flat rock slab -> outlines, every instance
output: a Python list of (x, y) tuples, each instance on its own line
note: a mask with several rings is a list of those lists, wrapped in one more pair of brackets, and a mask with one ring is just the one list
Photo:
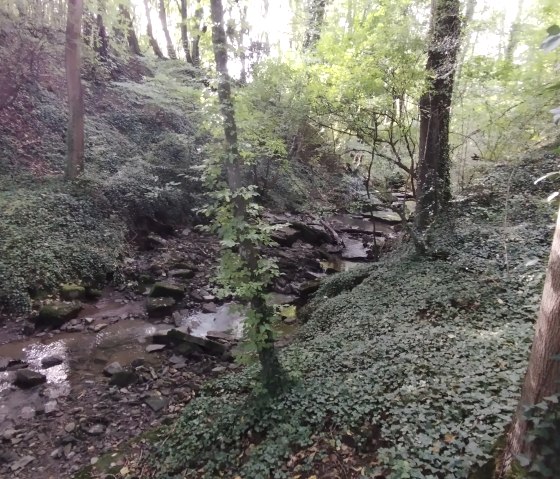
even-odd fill
[(151, 395), (146, 398), (145, 401), (149, 408), (156, 413), (161, 411), (162, 410), (167, 407), (168, 403), (168, 399), (165, 398), (159, 395)]
[(27, 369), (16, 370), (15, 378), (13, 382), (14, 385), (23, 389), (28, 389), (37, 386), (46, 382), (46, 376), (36, 371), (31, 370)]
[(164, 344), (151, 344), (146, 347), (146, 352), (150, 353), (160, 351), (166, 348), (166, 345)]
[(397, 223), (401, 222), (401, 218), (400, 217), (396, 212), (390, 210), (387, 210), (383, 211), (374, 211), (367, 216), (371, 216), (375, 219), (391, 223)]

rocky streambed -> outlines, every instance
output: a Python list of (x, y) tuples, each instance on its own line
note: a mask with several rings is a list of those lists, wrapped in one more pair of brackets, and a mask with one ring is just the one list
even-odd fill
[[(56, 478), (71, 477), (85, 466), (106, 467), (105, 453), (116, 450), (126, 441), (175, 418), (207, 379), (239, 368), (234, 359), (236, 346), (243, 336), (243, 309), (232, 303), (217, 301), (209, 285), (219, 247), (213, 238), (186, 229), (168, 238), (153, 236), (149, 239), (149, 248), (126, 260), (126, 283), (120, 290), (106, 289), (98, 299), (87, 302), (83, 298), (87, 292), (79, 287), (65, 287), (61, 293), (66, 301), (55, 298), (39, 304), (33, 320), (6, 321), (0, 332), (0, 476), (19, 478)], [(269, 215), (268, 221), (281, 225), (273, 236), (279, 246), (266, 249), (266, 254), (277, 259), (282, 274), (272, 285), (269, 300), (277, 309), (280, 335), (289, 333), (296, 323), (295, 308), (317, 289), (322, 276), (351, 268), (378, 257), (395, 236), (395, 225), (401, 220), (390, 211), (384, 211), (375, 219), (343, 214), (319, 220), (292, 215)], [(110, 462), (118, 471), (120, 458), (116, 456)], [(279, 346), (288, 341), (284, 336)]]

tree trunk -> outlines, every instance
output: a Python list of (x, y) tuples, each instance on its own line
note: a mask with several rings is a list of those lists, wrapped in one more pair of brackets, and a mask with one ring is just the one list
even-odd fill
[(325, 16), (326, 0), (310, 0), (308, 8), (308, 23), (305, 35), (303, 47), (306, 51), (314, 49), (320, 38)]
[(187, 24), (188, 20), (187, 11), (187, 0), (181, 0), (181, 34), (182, 44), (186, 59), (187, 63), (193, 64), (193, 60), (190, 49), (190, 44), (188, 36), (188, 31)]
[[(225, 170), (228, 186), (233, 194), (233, 214), (240, 223), (246, 222), (247, 213), (247, 202), (242, 195), (234, 195), (242, 186), (242, 159), (239, 151), (236, 120), (231, 91), (231, 81), (228, 71), (227, 39), (224, 27), (222, 0), (211, 0), (212, 40), (218, 78), (218, 94), (223, 123), (225, 142)], [(271, 329), (269, 327), (264, 346), (258, 346), (258, 352), (261, 365), (264, 385), (270, 393), (277, 391), (282, 377), (280, 373), (281, 369), (276, 353)], [(250, 272), (252, 279), (258, 279), (258, 252), (254, 244), (249, 240), (244, 240), (239, 247), (239, 254)], [(270, 322), (271, 314), (262, 297), (255, 294), (251, 301), (251, 306), (258, 319), (254, 327), (259, 330)]]
[(80, 40), (83, 9), (83, 0), (68, 0), (65, 55), (69, 111), (67, 134), (67, 159), (66, 178), (73, 181), (82, 173), (84, 166), (84, 107), (83, 94), (80, 75)]
[(165, 0), (159, 0), (159, 16), (163, 31), (166, 39), (167, 51), (169, 58), (173, 59), (177, 59), (175, 50), (169, 31), (167, 23), (167, 17), (165, 7)]
[(507, 62), (513, 62), (513, 57), (518, 44), (519, 44), (519, 36), (521, 24), (521, 19), (523, 11), (523, 0), (518, 0), (516, 16), (510, 28), (510, 31), (508, 37), (508, 41), (506, 46), (504, 55)]
[(195, 18), (197, 22), (197, 29), (196, 34), (193, 39), (192, 52), (192, 58), (194, 66), (200, 66), (201, 59), (200, 54), (200, 41), (202, 33), (206, 33), (206, 27), (203, 23), (204, 10), (202, 5), (201, 0), (197, 0), (197, 7), (195, 11)]
[(148, 0), (144, 0), (144, 4), (147, 21), (147, 35), (149, 40), (150, 46), (152, 47), (154, 54), (159, 58), (163, 60), (164, 56), (153, 34), (153, 32), (150, 14), (150, 10)]
[(103, 61), (107, 61), (109, 54), (109, 42), (106, 30), (104, 23), (102, 14), (98, 12), (96, 19), (97, 33), (95, 37), (95, 42), (94, 44), (95, 50), (99, 57)]
[(508, 437), (499, 478), (503, 476), (511, 467), (514, 459), (521, 454), (530, 459), (534, 457), (535, 451), (526, 441), (526, 436), (531, 427), (523, 414), (525, 408), (542, 402), (544, 398), (560, 393), (560, 362), (557, 357), (560, 353), (560, 213), (559, 211), (550, 255), (540, 309), (535, 329), (535, 334), (518, 406)]
[(450, 158), (449, 135), (450, 111), (452, 99), (454, 80), (461, 35), (460, 0), (437, 0), (432, 13), (432, 29), (426, 69), (429, 77), (428, 88), (419, 102), (420, 116), (419, 160), (418, 171), (418, 202), (416, 224), (419, 229), (425, 229), (433, 218), (448, 204), (451, 198), (450, 175)]
[(142, 53), (139, 44), (138, 39), (135, 32), (134, 25), (130, 12), (127, 6), (120, 4), (119, 9), (121, 15), (124, 21), (124, 26), (126, 30), (126, 35), (130, 51), (132, 54), (142, 56)]

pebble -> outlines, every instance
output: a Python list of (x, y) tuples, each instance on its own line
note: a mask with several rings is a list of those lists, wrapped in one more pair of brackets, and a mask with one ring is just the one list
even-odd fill
[(105, 427), (101, 424), (95, 424), (86, 430), (86, 431), (89, 435), (96, 436), (103, 434), (105, 431)]
[(20, 415), (23, 419), (27, 420), (31, 419), (35, 416), (35, 412), (36, 412), (34, 408), (28, 406), (21, 408), (21, 411)]
[(76, 424), (73, 422), (69, 422), (71, 423), (68, 423), (64, 426), (64, 430), (68, 433), (70, 433), (74, 431), (76, 427)]

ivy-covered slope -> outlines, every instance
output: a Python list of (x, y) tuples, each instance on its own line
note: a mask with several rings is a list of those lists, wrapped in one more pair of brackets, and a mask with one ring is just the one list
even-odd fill
[(555, 208), (544, 201), (554, 185), (532, 185), (535, 178), (558, 167), (553, 155), (540, 154), (512, 168), (498, 168), (478, 186), (471, 196), (455, 203), (454, 219), (435, 229), (433, 245), (439, 259), (416, 257), (406, 244), (380, 264), (335, 276), (325, 283), (307, 309), (306, 320), (296, 340), (281, 353), (282, 362), (295, 380), (288, 392), (267, 402), (251, 392), (256, 374), (253, 367), (208, 385), (202, 395), (188, 404), (181, 419), (163, 434), (151, 466), (153, 477), (237, 477), (246, 478), (337, 477), (442, 478), (466, 478), (473, 467), (490, 459), (491, 449), (512, 417), (526, 363), (550, 245)]

